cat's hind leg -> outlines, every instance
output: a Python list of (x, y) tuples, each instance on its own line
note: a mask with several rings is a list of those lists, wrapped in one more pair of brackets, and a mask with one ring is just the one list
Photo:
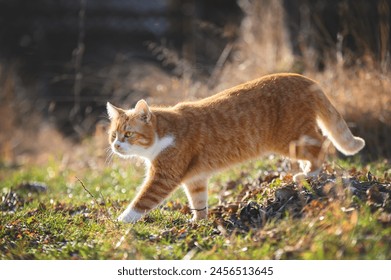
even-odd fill
[(292, 179), (296, 182), (299, 182), (309, 176), (312, 177), (316, 177), (319, 173), (326, 154), (324, 142), (324, 137), (317, 131), (313, 131), (308, 134), (302, 137), (297, 141), (291, 144), (289, 151), (290, 157), (299, 161), (300, 167), (302, 172), (295, 175)]
[(184, 182), (183, 186), (188, 199), (190, 207), (192, 211), (193, 215), (192, 221), (196, 221), (206, 219), (208, 214), (208, 207), (207, 202), (208, 198), (207, 189), (207, 178), (199, 178), (195, 179), (191, 179), (185, 182)]

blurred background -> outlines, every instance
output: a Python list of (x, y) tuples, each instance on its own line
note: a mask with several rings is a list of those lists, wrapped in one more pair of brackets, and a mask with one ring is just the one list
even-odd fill
[(104, 147), (106, 143), (105, 128), (107, 123), (105, 105), (107, 100), (120, 107), (132, 107), (141, 97), (153, 104), (172, 105), (180, 101), (198, 99), (263, 75), (278, 72), (299, 72), (318, 81), (337, 108), (345, 117), (354, 133), (366, 139), (367, 144), (362, 157), (367, 160), (391, 159), (391, 101), (390, 14), (391, 0), (165, 0), (34, 0), (0, 0), (0, 163), (5, 164), (20, 164), (44, 161), (55, 154), (74, 154), (77, 148), (90, 142), (97, 157), (105, 157)]

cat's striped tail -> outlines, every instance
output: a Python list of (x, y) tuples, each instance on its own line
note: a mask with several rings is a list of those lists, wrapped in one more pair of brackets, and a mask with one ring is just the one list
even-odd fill
[(320, 104), (318, 104), (318, 115), (317, 122), (324, 135), (327, 137), (340, 152), (346, 155), (353, 155), (359, 152), (365, 145), (365, 140), (359, 137), (356, 137), (352, 134), (345, 121), (338, 111), (335, 108), (324, 94), (324, 93), (320, 91), (318, 96), (320, 97)]

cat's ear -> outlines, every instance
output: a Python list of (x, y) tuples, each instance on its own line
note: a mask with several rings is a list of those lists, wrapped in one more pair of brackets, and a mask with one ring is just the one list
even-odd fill
[(120, 113), (120, 109), (111, 104), (112, 103), (107, 102), (106, 106), (107, 110), (107, 113), (109, 117), (109, 119), (113, 119), (118, 117)]
[(140, 119), (146, 123), (149, 123), (151, 119), (151, 112), (147, 103), (145, 100), (142, 99), (138, 101), (135, 107), (135, 111), (140, 117)]

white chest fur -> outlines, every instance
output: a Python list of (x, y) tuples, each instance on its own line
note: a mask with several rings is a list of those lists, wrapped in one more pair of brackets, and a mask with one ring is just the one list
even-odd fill
[(138, 156), (146, 158), (150, 161), (153, 161), (162, 151), (171, 146), (174, 145), (174, 137), (170, 135), (159, 138), (156, 134), (155, 139), (155, 140), (153, 145), (147, 148), (141, 148), (140, 154), (138, 154)]

